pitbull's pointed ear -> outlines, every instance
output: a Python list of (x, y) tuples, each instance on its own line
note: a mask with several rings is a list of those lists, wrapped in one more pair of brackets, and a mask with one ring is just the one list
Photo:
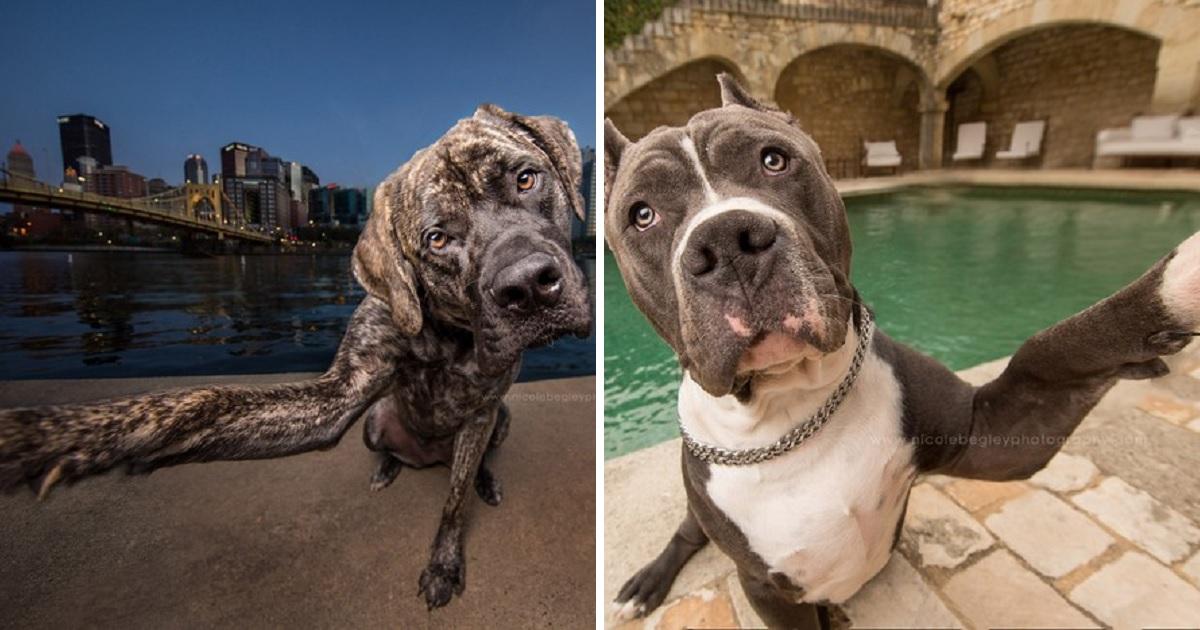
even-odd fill
[(622, 154), (631, 143), (617, 128), (611, 120), (606, 117), (604, 127), (604, 162), (605, 172), (604, 176), (606, 199), (611, 191), (613, 181), (617, 172)]
[(414, 336), (421, 330), (423, 321), (422, 311), (417, 293), (413, 268), (401, 251), (393, 223), (395, 205), (403, 202), (398, 185), (403, 168), (387, 178), (376, 190), (373, 211), (354, 249), (352, 265), (354, 276), (369, 294), (387, 303), (398, 328), (405, 336)]
[(763, 105), (753, 98), (749, 93), (736, 79), (733, 75), (727, 72), (722, 72), (717, 75), (717, 80), (720, 86), (722, 102), (722, 106), (739, 105), (749, 108), (763, 111), (767, 111), (771, 109)]
[(482, 104), (476, 111), (473, 118), (491, 124), (513, 128), (527, 137), (548, 156), (558, 178), (563, 184), (573, 211), (581, 221), (587, 220), (581, 194), (582, 166), (582, 155), (574, 134), (563, 120), (550, 116), (525, 116), (512, 113), (492, 104)]

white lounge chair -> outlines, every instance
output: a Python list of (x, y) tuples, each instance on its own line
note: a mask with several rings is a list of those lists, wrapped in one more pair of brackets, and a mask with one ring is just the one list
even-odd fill
[(895, 172), (902, 163), (902, 158), (898, 151), (895, 141), (888, 141), (884, 142), (864, 142), (865, 155), (863, 163), (867, 171), (873, 168), (892, 168)]
[(998, 159), (1024, 159), (1039, 155), (1045, 128), (1045, 121), (1027, 121), (1018, 123), (1014, 128), (1010, 148), (1004, 151), (998, 151), (995, 156)]
[(1105, 129), (1097, 133), (1096, 157), (1200, 157), (1200, 116), (1182, 118), (1176, 115), (1135, 117), (1129, 127)]
[(958, 126), (957, 137), (957, 147), (955, 152), (952, 156), (952, 161), (977, 160), (983, 158), (986, 136), (986, 122), (976, 122), (974, 123), (965, 123)]

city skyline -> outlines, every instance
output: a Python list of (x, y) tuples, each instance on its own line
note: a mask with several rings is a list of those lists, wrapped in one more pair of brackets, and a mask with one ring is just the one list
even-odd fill
[[(135, 5), (97, 10), (94, 6), (68, 2), (7, 12), (5, 33), (13, 61), (27, 80), (0, 102), (0, 138), (7, 147), (19, 139), (33, 157), (40, 179), (54, 181), (62, 161), (57, 116), (84, 113), (104, 121), (111, 128), (113, 161), (147, 177), (181, 184), (183, 159), (197, 153), (212, 165), (220, 161), (220, 147), (232, 141), (248, 142), (311, 167), (326, 181), (353, 187), (371, 187), (457, 120), (470, 116), (479, 103), (491, 102), (520, 113), (556, 115), (569, 122), (582, 145), (595, 146), (594, 95), (594, 7), (588, 3), (492, 5), (484, 2), (452, 15), (433, 7), (366, 3), (330, 14), (330, 6), (299, 2), (284, 14), (248, 5), (208, 4), (202, 10), (177, 7), (141, 10)], [(264, 67), (254, 50), (290, 50), (295, 55)], [(85, 54), (64, 61), (57, 45), (66, 39)], [(487, 50), (502, 48), (511, 53), (500, 64)], [(446, 66), (461, 68), (461, 74), (439, 71)], [(220, 44), (253, 41), (253, 47)], [(437, 56), (437, 68), (422, 61)], [(431, 36), (454, 31), (455, 38)]]

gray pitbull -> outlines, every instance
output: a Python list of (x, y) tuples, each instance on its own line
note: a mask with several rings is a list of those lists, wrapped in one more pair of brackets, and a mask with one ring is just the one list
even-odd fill
[(913, 480), (918, 474), (935, 473), (990, 480), (1024, 479), (1044, 466), (1087, 413), (1120, 378), (1141, 379), (1164, 375), (1169, 369), (1159, 357), (1182, 350), (1200, 320), (1200, 234), (1194, 235), (1133, 283), (1098, 304), (1035, 335), (1018, 350), (1001, 376), (978, 389), (964, 382), (945, 367), (874, 329), (870, 313), (850, 281), (851, 246), (845, 210), (816, 146), (789, 115), (757, 103), (729, 75), (721, 75), (722, 107), (697, 114), (683, 127), (658, 129), (632, 144), (609, 122), (605, 129), (606, 235), (633, 301), (677, 355), (684, 373), (678, 396), (688, 514), (661, 554), (628, 580), (615, 599), (619, 617), (643, 616), (662, 602), (682, 565), (710, 540), (733, 559), (750, 602), (770, 627), (815, 627), (829, 623), (824, 604), (844, 602), (884, 567), (896, 542)]
[(470, 484), (492, 506), (501, 502), (500, 486), (482, 461), (507, 435), (508, 413), (501, 400), (517, 376), (522, 351), (569, 333), (586, 335), (591, 325), (585, 278), (571, 258), (569, 236), (571, 211), (582, 217), (580, 150), (564, 122), (545, 116), (526, 117), (486, 104), (388, 177), (377, 189), (374, 210), (354, 251), (353, 273), (370, 295), (356, 309), (329, 371), (311, 381), (267, 387), (211, 387), (146, 395), (100, 403), (0, 411), (0, 486), (10, 488), (28, 481), (43, 495), (59, 480), (72, 480), (123, 465), (135, 473), (187, 462), (269, 458), (333, 447), (357, 417), (371, 406), (364, 434), (368, 446), (382, 455), (370, 487), (380, 489), (392, 481), (403, 466), (449, 465), (452, 482), (428, 565), (418, 583), (430, 609), (442, 605), (464, 588), (463, 505)]

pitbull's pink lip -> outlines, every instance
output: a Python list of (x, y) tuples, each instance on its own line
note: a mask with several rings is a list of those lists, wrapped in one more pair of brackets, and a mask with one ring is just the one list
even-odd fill
[(803, 358), (810, 353), (812, 347), (808, 344), (784, 333), (772, 332), (767, 334), (748, 348), (744, 354), (739, 358), (737, 371), (741, 373), (767, 370), (771, 368), (792, 363)]
[(728, 313), (726, 313), (725, 317), (732, 331), (738, 336), (748, 338), (753, 336), (753, 331), (750, 329), (742, 318)]

